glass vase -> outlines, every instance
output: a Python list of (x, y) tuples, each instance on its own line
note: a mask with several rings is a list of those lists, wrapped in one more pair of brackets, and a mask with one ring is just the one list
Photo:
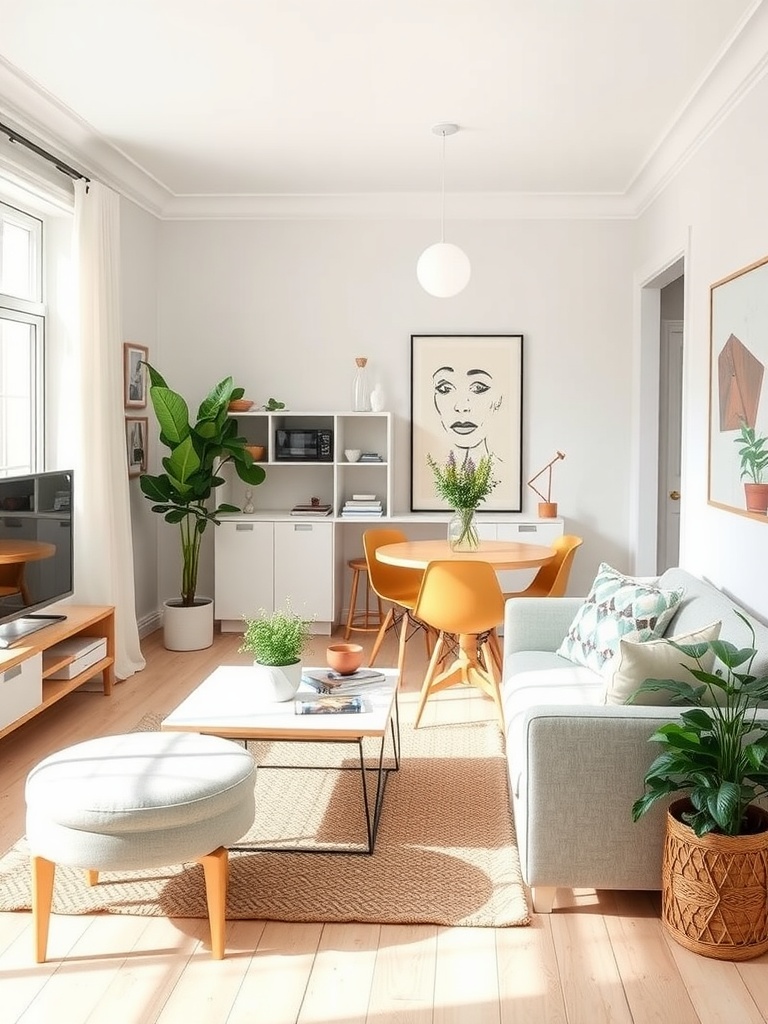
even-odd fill
[(356, 370), (353, 382), (353, 403), (352, 407), (354, 412), (366, 412), (371, 411), (371, 393), (370, 384), (366, 367), (367, 361), (367, 357), (357, 357), (355, 361), (356, 363)]
[(463, 552), (469, 552), (476, 551), (479, 546), (479, 538), (476, 517), (476, 508), (456, 508), (448, 524), (448, 542), (452, 551)]

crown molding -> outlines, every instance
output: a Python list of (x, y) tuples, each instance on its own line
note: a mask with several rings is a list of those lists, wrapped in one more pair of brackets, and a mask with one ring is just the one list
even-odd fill
[[(192, 220), (435, 219), (435, 193), (378, 193), (303, 195), (176, 195), (96, 132), (88, 123), (0, 56), (0, 111), (2, 119), (88, 176), (102, 182), (161, 220)], [(605, 194), (505, 193), (451, 193), (450, 220), (589, 219), (631, 219), (640, 216), (722, 122), (768, 71), (768, 0), (755, 0), (683, 108), (679, 111), (625, 192)], [(25, 165), (24, 173), (29, 179), (46, 177)], [(0, 152), (0, 165), (9, 165)]]
[(627, 189), (626, 194), (638, 217), (642, 214), (690, 160), (717, 128), (768, 72), (768, 4), (763, 0), (755, 0), (713, 63), (663, 135)]

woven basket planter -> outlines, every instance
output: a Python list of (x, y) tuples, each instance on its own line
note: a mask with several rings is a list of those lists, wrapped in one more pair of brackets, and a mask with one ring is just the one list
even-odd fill
[(707, 957), (735, 961), (751, 959), (768, 951), (768, 813), (757, 807), (750, 807), (747, 812), (753, 828), (764, 830), (738, 836), (711, 834), (699, 838), (692, 829), (680, 821), (680, 813), (691, 808), (688, 799), (675, 801), (668, 810), (662, 874), (662, 921), (667, 933), (684, 947)]

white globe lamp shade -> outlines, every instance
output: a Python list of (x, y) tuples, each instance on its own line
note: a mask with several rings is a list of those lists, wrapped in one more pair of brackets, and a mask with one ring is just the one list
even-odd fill
[(451, 297), (460, 293), (466, 287), (471, 275), (471, 267), (469, 259), (462, 249), (452, 243), (438, 242), (424, 250), (417, 263), (417, 278), (424, 290), (436, 297)]

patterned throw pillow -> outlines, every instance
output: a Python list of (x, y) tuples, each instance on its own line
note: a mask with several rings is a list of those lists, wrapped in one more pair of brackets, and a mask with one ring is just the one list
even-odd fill
[(589, 594), (576, 615), (557, 653), (596, 672), (602, 672), (605, 665), (617, 652), (620, 637), (635, 633), (634, 639), (640, 641), (661, 637), (683, 595), (683, 589), (664, 590), (652, 583), (625, 576), (606, 563), (602, 562)]
[[(722, 624), (719, 620), (692, 632), (655, 640), (639, 642), (633, 637), (620, 638), (617, 655), (606, 664), (606, 704), (624, 704), (640, 685), (649, 679), (670, 679), (694, 685), (699, 685), (689, 669), (699, 667), (694, 659), (683, 654), (670, 645), (670, 640), (682, 645), (690, 645), (718, 640)], [(632, 704), (663, 706), (670, 704), (670, 693), (667, 689), (641, 693)], [(711, 671), (714, 663), (714, 653), (709, 650), (701, 660), (701, 664), (705, 671)]]

